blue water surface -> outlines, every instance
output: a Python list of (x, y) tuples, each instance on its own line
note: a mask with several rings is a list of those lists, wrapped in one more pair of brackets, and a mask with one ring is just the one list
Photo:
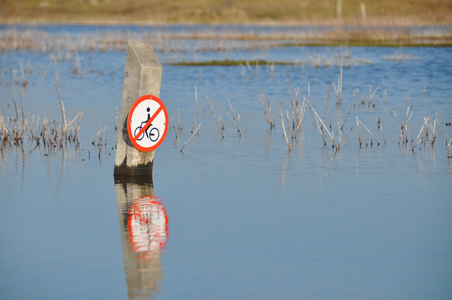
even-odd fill
[[(152, 184), (115, 182), (113, 174), (116, 138), (116, 121), (121, 102), (126, 51), (79, 51), (56, 61), (49, 53), (22, 51), (1, 53), (0, 105), (4, 122), (16, 114), (12, 94), (31, 125), (47, 116), (61, 124), (61, 115), (55, 84), (64, 103), (68, 120), (81, 111), (80, 144), (50, 150), (27, 141), (23, 147), (3, 145), (0, 150), (0, 290), (2, 299), (214, 299), (448, 299), (452, 293), (452, 219), (450, 146), (452, 113), (452, 49), (433, 47), (412, 48), (332, 47), (274, 47), (266, 49), (175, 53), (155, 52), (164, 66), (160, 96), (167, 108), (170, 121), (165, 141), (156, 151)], [(130, 208), (142, 194), (155, 194), (162, 203), (147, 215), (166, 210), (168, 227), (149, 227), (149, 220), (144, 217), (137, 223), (129, 223)], [(300, 132), (295, 136), (292, 126), (291, 95), (301, 107), (305, 95), (341, 147), (337, 153), (330, 137), (325, 133), (326, 146), (319, 132), (313, 110), (307, 107)], [(299, 61), (296, 65), (191, 66), (171, 66), (170, 61), (224, 59), (226, 55), (231, 59), (279, 61)], [(41, 30), (79, 35), (101, 29), (88, 26), (43, 26)], [(336, 60), (345, 50), (353, 63), (342, 68), (342, 103), (337, 103), (336, 92), (342, 67)], [(435, 127), (435, 140), (432, 145), (432, 131), (413, 147), (425, 118)], [(270, 103), (274, 129), (265, 121), (261, 95)], [(156, 228), (166, 231), (164, 243), (158, 244), (154, 235), (146, 236)], [(397, 116), (403, 124), (407, 118), (408, 144), (400, 140), (401, 126)], [(291, 147), (289, 151), (282, 129), (280, 110)], [(21, 63), (29, 84), (22, 88)], [(132, 233), (143, 229), (143, 240), (135, 240)], [(391, 54), (409, 53), (403, 60), (392, 59)], [(199, 131), (180, 151), (200, 123)], [(368, 101), (374, 90), (375, 107)], [(78, 60), (81, 72), (72, 72)], [(339, 127), (346, 120), (341, 137)], [(218, 129), (217, 122), (224, 125), (224, 130)], [(137, 244), (148, 250), (137, 250)], [(360, 147), (358, 133), (363, 141)]]

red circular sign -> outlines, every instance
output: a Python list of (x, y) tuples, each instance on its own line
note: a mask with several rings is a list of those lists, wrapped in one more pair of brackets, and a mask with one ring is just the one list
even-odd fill
[(135, 148), (143, 152), (149, 152), (158, 148), (165, 138), (168, 128), (168, 114), (166, 108), (163, 103), (158, 97), (151, 95), (146, 95), (139, 98), (132, 106), (128, 116), (127, 125), (129, 138)]

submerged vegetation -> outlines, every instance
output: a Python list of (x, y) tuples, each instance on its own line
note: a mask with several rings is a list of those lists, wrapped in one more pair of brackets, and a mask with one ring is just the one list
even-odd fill
[(42, 144), (46, 152), (51, 151), (55, 148), (63, 148), (71, 146), (80, 147), (79, 132), (83, 113), (78, 113), (72, 120), (68, 119), (63, 102), (59, 95), (58, 88), (55, 84), (56, 91), (61, 112), (61, 123), (47, 115), (41, 121), (39, 116), (33, 116), (30, 121), (24, 112), (24, 103), (22, 98), (19, 106), (13, 93), (9, 87), (8, 83), (6, 83), (10, 91), (14, 106), (14, 111), (11, 110), (11, 106), (7, 101), (4, 105), (3, 112), (0, 116), (0, 149), (11, 146), (23, 147), (26, 143), (30, 148), (38, 147)]
[(97, 51), (126, 51), (128, 40), (133, 39), (149, 42), (153, 45), (154, 50), (164, 53), (203, 52), (215, 52), (263, 50), (276, 47), (309, 46), (388, 46), (392, 47), (425, 46), (452, 46), (452, 26), (416, 27), (403, 27), (395, 26), (391, 27), (377, 26), (373, 27), (361, 26), (324, 27), (320, 26), (310, 27), (270, 27), (266, 30), (262, 30), (258, 27), (233, 27), (226, 29), (219, 27), (187, 27), (186, 31), (178, 27), (154, 27), (150, 29), (143, 28), (135, 31), (115, 29), (103, 31), (86, 32), (75, 36), (62, 31), (51, 34), (36, 27), (28, 27), (20, 28), (12, 26), (0, 30), (0, 52), (18, 51), (23, 50), (44, 53), (52, 53), (57, 60), (66, 53), (71, 53)]
[[(434, 116), (423, 116), (424, 121), (421, 127), (408, 132), (408, 124), (413, 116), (412, 107), (407, 103), (407, 111), (404, 121), (392, 110), (401, 127), (388, 127), (379, 117), (373, 122), (358, 113), (366, 109), (375, 111), (378, 107), (377, 94), (386, 101), (387, 90), (370, 85), (368, 93), (355, 89), (352, 95), (343, 95), (343, 68), (372, 63), (367, 59), (354, 58), (349, 47), (341, 47), (339, 52), (329, 51), (330, 57), (325, 58), (317, 52), (304, 50), (308, 59), (292, 61), (259, 59), (229, 59), (229, 51), (256, 51), (287, 47), (316, 40), (333, 42), (341, 36), (346, 37), (340, 43), (345, 45), (365, 29), (336, 28), (332, 29), (292, 28), (275, 27), (270, 30), (251, 30), (235, 27), (224, 29), (212, 27), (202, 27), (179, 31), (175, 28), (154, 28), (138, 32), (120, 31), (88, 32), (76, 35), (60, 32), (50, 34), (40, 29), (11, 27), (0, 30), (0, 51), (4, 53), (19, 52), (37, 52), (47, 54), (54, 65), (49, 71), (42, 65), (36, 69), (46, 82), (53, 81), (62, 121), (50, 117), (26, 116), (21, 92), (19, 97), (11, 88), (24, 89), (33, 84), (28, 77), (34, 68), (21, 60), (16, 68), (6, 68), (2, 66), (3, 86), (8, 88), (10, 101), (6, 100), (0, 115), (0, 150), (10, 147), (21, 147), (28, 143), (32, 148), (43, 146), (46, 151), (68, 147), (80, 147), (80, 129), (83, 113), (76, 114), (72, 119), (68, 118), (63, 101), (60, 97), (59, 92), (61, 78), (56, 63), (68, 64), (70, 76), (83, 78), (87, 72), (78, 55), (83, 52), (126, 51), (128, 39), (138, 39), (150, 42), (155, 50), (171, 57), (164, 63), (179, 67), (198, 67), (211, 66), (222, 67), (235, 66), (244, 82), (264, 76), (274, 80), (276, 66), (287, 66), (303, 69), (307, 66), (340, 68), (338, 79), (329, 85), (323, 110), (319, 105), (319, 100), (312, 99), (309, 82), (305, 93), (299, 88), (291, 89), (287, 78), (288, 94), (275, 99), (261, 91), (255, 97), (263, 108), (263, 125), (272, 132), (280, 132), (289, 152), (303, 140), (299, 137), (310, 127), (319, 132), (323, 146), (331, 146), (335, 155), (348, 144), (354, 144), (360, 147), (377, 147), (387, 144), (390, 130), (398, 135), (398, 144), (415, 152), (420, 145), (433, 145), (443, 131), (438, 114)], [(363, 42), (371, 37), (380, 44), (389, 41), (396, 43), (413, 43), (439, 41), (452, 42), (452, 28), (448, 27), (402, 29), (404, 28), (379, 28), (367, 29), (361, 37)], [(208, 97), (206, 104), (209, 108), (218, 134), (222, 140), (227, 139), (226, 128), (232, 128), (234, 136), (243, 137), (248, 134), (239, 107), (233, 107), (230, 99), (225, 99), (230, 110), (222, 115), (215, 111), (214, 105)], [(181, 153), (195, 135), (198, 139), (204, 129), (198, 119), (200, 112), (200, 101), (195, 87), (196, 119), (189, 138), (182, 147)], [(182, 53), (198, 53), (202, 52), (224, 53), (225, 59), (201, 60), (187, 60), (178, 55)], [(107, 144), (107, 128), (99, 124), (99, 130), (91, 143), (99, 149)], [(182, 135), (183, 126), (178, 109), (177, 116), (171, 116), (170, 125), (177, 141)], [(407, 61), (417, 58), (404, 50), (392, 52), (382, 60)], [(353, 103), (347, 109), (346, 117), (339, 114), (335, 120), (333, 108), (342, 108), (344, 97), (353, 98)], [(103, 76), (102, 70), (92, 71)], [(446, 146), (451, 149), (450, 142), (446, 140)]]
[[(393, 107), (391, 114), (396, 118), (400, 126), (387, 127), (379, 115), (372, 123), (366, 115), (370, 112), (375, 112), (377, 108), (387, 105), (386, 100), (387, 90), (381, 91), (380, 86), (375, 87), (369, 86), (368, 94), (357, 89), (353, 93), (353, 102), (346, 111), (346, 115), (341, 120), (343, 97), (351, 98), (343, 93), (343, 73), (341, 67), (337, 82), (333, 82), (329, 85), (323, 109), (313, 104), (309, 82), (305, 94), (300, 87), (292, 90), (288, 82), (288, 94), (282, 97), (290, 101), (273, 101), (261, 91), (258, 96), (263, 109), (263, 124), (266, 123), (270, 132), (280, 132), (289, 152), (296, 146), (300, 146), (301, 135), (312, 129), (319, 132), (323, 146), (333, 148), (333, 154), (337, 154), (347, 145), (356, 145), (360, 148), (384, 147), (388, 143), (396, 142), (399, 147), (413, 152), (429, 146), (433, 149), (438, 137), (444, 133), (443, 126), (450, 126), (450, 122), (441, 123), (438, 112), (433, 116), (427, 115), (423, 116), (423, 123), (420, 129), (408, 125), (413, 116), (413, 104), (406, 100), (406, 113), (404, 119), (400, 118)], [(240, 113), (235, 111), (229, 99), (227, 99), (230, 110), (226, 113), (231, 120), (231, 124), (224, 124), (220, 114), (216, 114), (212, 104), (207, 97), (207, 103), (211, 111), (211, 116), (217, 127), (217, 131), (223, 141), (225, 137), (225, 127), (237, 132), (239, 138), (248, 133), (240, 124)], [(251, 62), (240, 62), (244, 82), (253, 77), (259, 72), (259, 63), (266, 63), (260, 60)], [(177, 140), (183, 129), (178, 115), (177, 125), (172, 125)], [(180, 150), (182, 151), (195, 134), (199, 136), (199, 126), (191, 131), (192, 135)], [(195, 88), (196, 109), (198, 118), (200, 101), (198, 99), (196, 86)], [(452, 148), (451, 143), (446, 136), (446, 144), (449, 153)], [(268, 70), (271, 65), (267, 63), (266, 76), (275, 76)], [(337, 114), (337, 120), (334, 120), (333, 114)], [(380, 99), (377, 103), (377, 95), (378, 91)], [(388, 141), (386, 136), (392, 137)], [(315, 100), (318, 106), (319, 100)], [(276, 106), (277, 110), (271, 110)]]

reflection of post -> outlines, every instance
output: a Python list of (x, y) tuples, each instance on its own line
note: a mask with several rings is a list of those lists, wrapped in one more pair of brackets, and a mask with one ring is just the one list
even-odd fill
[(167, 225), (168, 221), (165, 208), (162, 202), (154, 196), (154, 191), (152, 179), (147, 181), (139, 178), (129, 177), (115, 177), (115, 185), (121, 234), (121, 238), (124, 258), (124, 268), (127, 282), (129, 299), (143, 298), (152, 299), (156, 294), (160, 292), (161, 283), (163, 276), (161, 264), (161, 252), (165, 246), (168, 236), (168, 230)]

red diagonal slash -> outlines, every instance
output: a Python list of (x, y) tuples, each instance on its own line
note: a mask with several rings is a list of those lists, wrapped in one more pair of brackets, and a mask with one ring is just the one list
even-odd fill
[(132, 139), (135, 143), (138, 138), (140, 136), (146, 131), (151, 124), (152, 122), (163, 109), (163, 108), (164, 107), (160, 106), (159, 107), (157, 110), (146, 123), (138, 133), (139, 134), (135, 135)]

